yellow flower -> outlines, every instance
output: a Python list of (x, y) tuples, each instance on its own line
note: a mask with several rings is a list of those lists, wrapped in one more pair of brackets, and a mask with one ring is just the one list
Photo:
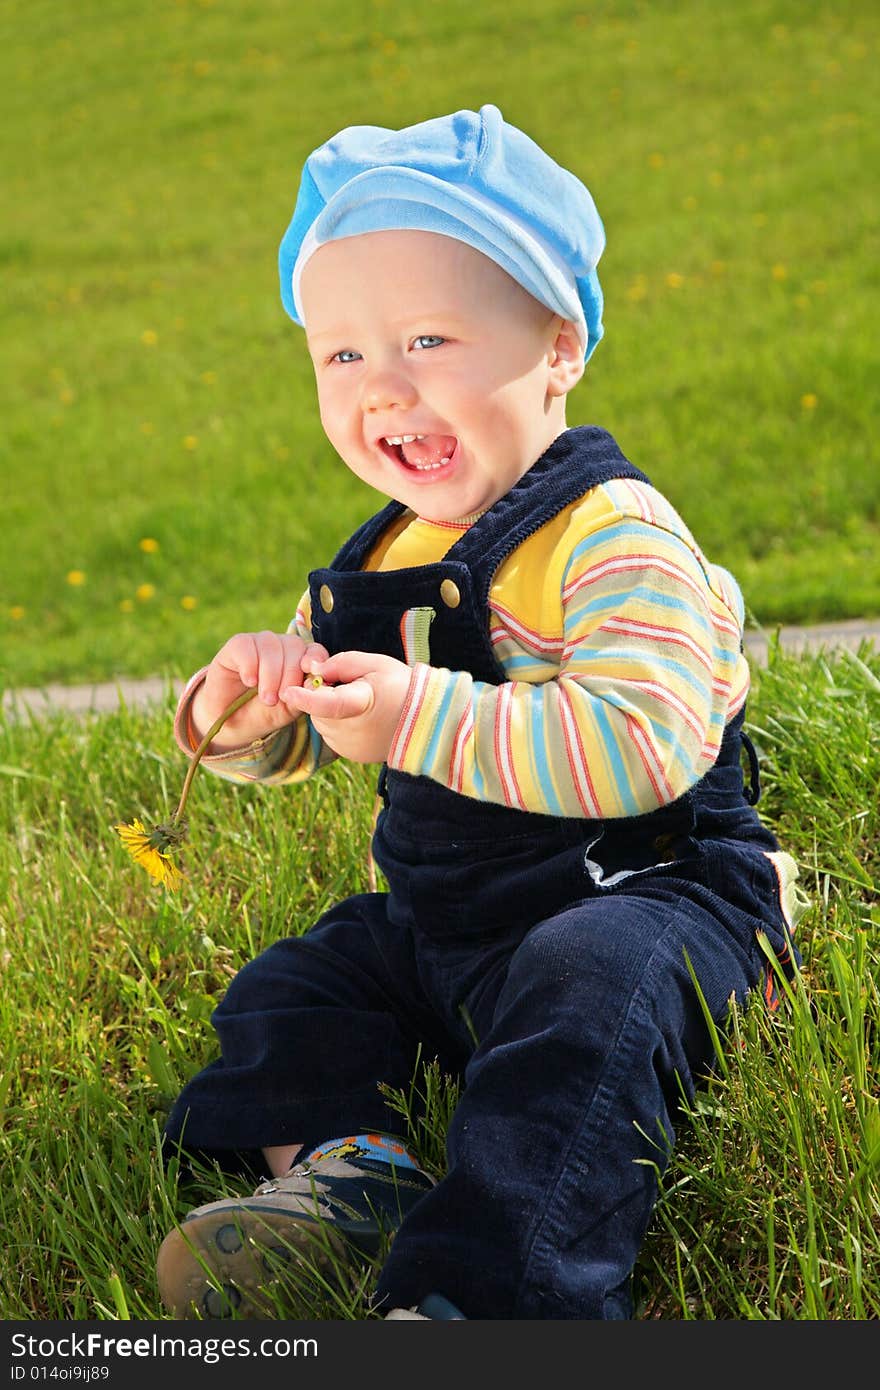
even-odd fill
[(73, 587), (79, 587), (85, 584), (86, 580), (86, 575), (83, 571), (74, 569), (68, 572), (66, 576), (66, 582)]
[(184, 827), (174, 824), (158, 825), (148, 832), (140, 820), (134, 819), (131, 824), (117, 824), (114, 828), (131, 857), (146, 870), (153, 879), (172, 891), (176, 891), (184, 877), (169, 856), (168, 851), (180, 843), (185, 833)]
[(181, 597), (180, 603), (182, 608), (187, 611), (192, 611), (197, 607), (198, 601), (196, 597), (192, 595), (185, 595)]
[(818, 396), (814, 393), (806, 393), (801, 398), (801, 407), (806, 410), (811, 410), (815, 409), (818, 403)]
[(160, 543), (155, 539), (151, 537), (144, 537), (138, 543), (141, 550), (146, 553), (154, 553), (158, 551), (160, 547)]
[(187, 826), (183, 816), (192, 782), (201, 758), (227, 719), (257, 694), (256, 686), (243, 691), (222, 713), (209, 729), (192, 755), (177, 807), (169, 821), (155, 826), (149, 831), (145, 829), (143, 822), (136, 818), (126, 824), (117, 824), (113, 827), (131, 857), (146, 870), (153, 879), (174, 892), (185, 877), (170, 856), (170, 851), (175, 850), (186, 837)]
[(671, 288), (680, 288), (684, 283), (684, 276), (676, 272), (671, 272), (666, 275), (666, 284)]
[(134, 604), (132, 600), (127, 598), (120, 601), (119, 606), (120, 611), (124, 613), (130, 613), (134, 611)]
[(787, 267), (783, 264), (779, 263), (772, 266), (772, 275), (775, 280), (780, 281), (787, 279)]
[(154, 597), (156, 591), (155, 586), (149, 583), (143, 583), (136, 588), (135, 595), (140, 602), (146, 602), (150, 600)]
[(9, 617), (14, 621), (20, 621), (25, 615), (25, 608), (20, 605), (14, 605), (9, 608)]
[(183, 439), (183, 446), (188, 450), (192, 451), (198, 446), (198, 437), (194, 435), (186, 435)]
[(153, 329), (147, 329), (142, 332), (141, 336), (141, 340), (144, 345), (153, 346), (157, 344), (158, 340), (158, 335)]

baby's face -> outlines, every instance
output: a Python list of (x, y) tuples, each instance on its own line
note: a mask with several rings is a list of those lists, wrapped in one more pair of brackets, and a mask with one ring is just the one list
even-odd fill
[(553, 389), (554, 342), (562, 322), (487, 257), (465, 244), (435, 233), (418, 231), (381, 231), (345, 238), (321, 246), (306, 264), (300, 285), (308, 345), (315, 369), (321, 418), (327, 436), (348, 467), (365, 482), (430, 520), (449, 521), (489, 507), (512, 487), (564, 428), (564, 393)]

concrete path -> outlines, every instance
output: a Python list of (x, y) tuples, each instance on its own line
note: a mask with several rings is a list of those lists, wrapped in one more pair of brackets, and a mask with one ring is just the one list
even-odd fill
[[(3, 691), (2, 706), (4, 714), (38, 717), (54, 709), (63, 709), (77, 713), (105, 712), (117, 708), (121, 702), (133, 706), (163, 701), (170, 688), (177, 694), (182, 689), (183, 680), (168, 680), (156, 677), (136, 681), (120, 677), (115, 681), (77, 685), (50, 684), (39, 688), (23, 688)], [(782, 649), (793, 653), (815, 652), (844, 646), (856, 651), (862, 641), (872, 641), (880, 651), (880, 619), (868, 620), (860, 619), (807, 627), (783, 626), (777, 631)], [(752, 661), (758, 664), (766, 664), (769, 641), (776, 636), (776, 629), (766, 632), (748, 630), (745, 636), (746, 649)]]

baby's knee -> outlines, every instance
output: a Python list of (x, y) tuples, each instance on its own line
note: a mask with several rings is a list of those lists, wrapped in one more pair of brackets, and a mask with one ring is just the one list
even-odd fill
[(526, 936), (515, 954), (510, 973), (513, 978), (541, 982), (558, 992), (601, 991), (612, 986), (617, 990), (631, 982), (634, 987), (643, 976), (646, 961), (650, 953), (651, 932), (636, 926), (632, 914), (619, 910), (618, 904), (591, 902), (576, 906), (535, 926)]
[(291, 994), (291, 984), (296, 974), (292, 952), (287, 949), (288, 943), (280, 940), (241, 967), (229, 984), (215, 1011), (215, 1017), (233, 1014), (257, 1013), (289, 1006)]

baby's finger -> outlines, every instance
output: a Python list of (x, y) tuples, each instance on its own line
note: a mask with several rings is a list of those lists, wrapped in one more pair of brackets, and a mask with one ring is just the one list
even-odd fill
[(307, 674), (312, 672), (314, 665), (326, 662), (329, 658), (329, 654), (326, 648), (318, 643), (311, 643), (305, 648), (300, 661), (301, 671)]
[(319, 673), (327, 684), (350, 683), (375, 671), (382, 658), (375, 653), (351, 650), (337, 653), (333, 656), (328, 658), (319, 665)]
[(289, 705), (322, 720), (334, 720), (358, 717), (368, 713), (375, 701), (375, 693), (368, 681), (359, 679), (345, 685), (310, 687), (308, 683), (302, 687), (283, 691), (282, 697)]
[(246, 689), (258, 685), (259, 673), (259, 657), (254, 633), (239, 633), (230, 638), (218, 652), (209, 669), (209, 678), (213, 668), (225, 674), (227, 678), (237, 677)]
[(273, 706), (278, 703), (278, 695), (285, 664), (285, 649), (281, 634), (266, 630), (254, 635), (258, 653), (259, 669), (258, 694), (263, 703), (269, 706)]

